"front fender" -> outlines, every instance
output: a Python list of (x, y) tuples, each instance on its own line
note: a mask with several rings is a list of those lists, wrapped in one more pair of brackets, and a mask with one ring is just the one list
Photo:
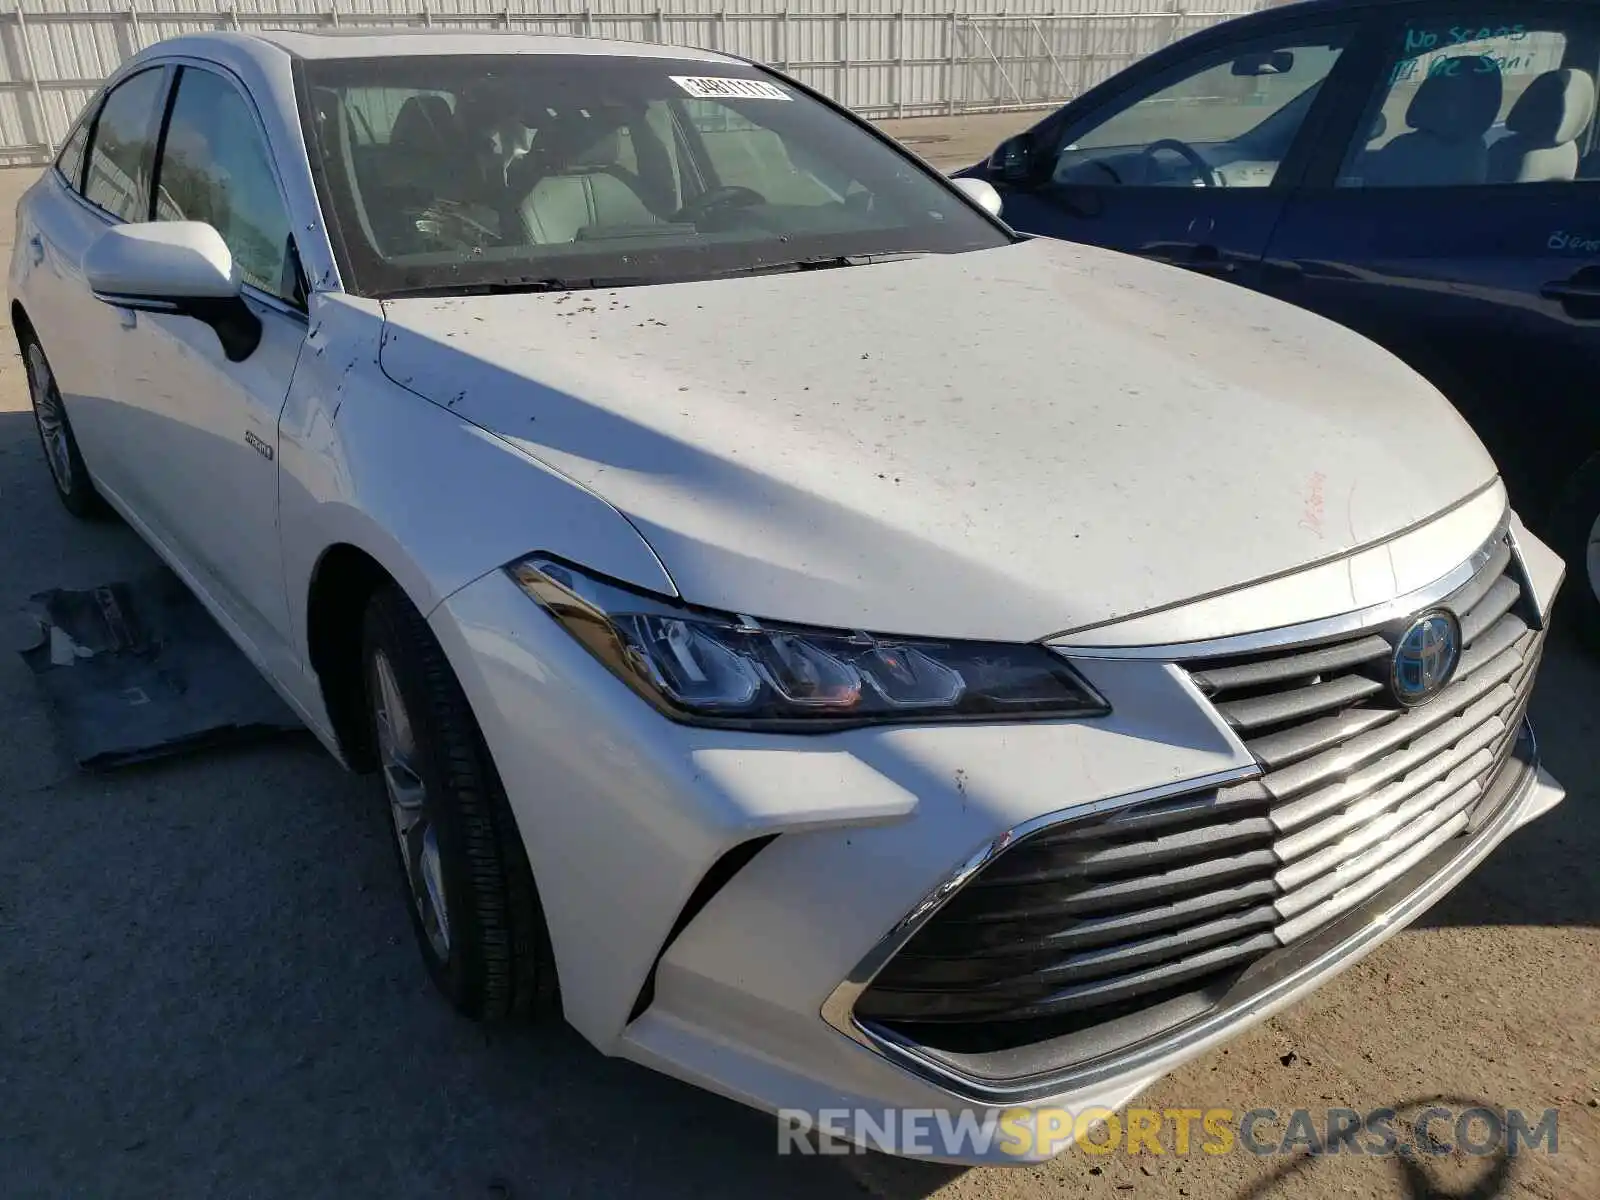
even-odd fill
[(668, 573), (638, 531), (605, 501), (491, 433), (391, 382), (376, 363), (384, 323), (378, 302), (342, 295), (315, 297), (307, 343), (280, 421), (280, 526), (294, 645), (307, 662), (307, 606), (315, 570), (328, 548), (344, 543), (363, 551), (387, 570), (423, 614), (472, 581), (534, 550), (571, 558), (617, 579), (667, 595), (676, 594)]

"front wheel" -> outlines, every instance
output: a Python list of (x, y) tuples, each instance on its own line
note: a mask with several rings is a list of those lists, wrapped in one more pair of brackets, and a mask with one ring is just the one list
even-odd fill
[(1600, 654), (1600, 455), (1575, 474), (1565, 491), (1553, 523), (1558, 549), (1567, 562), (1570, 603), (1576, 630), (1593, 651)]
[(371, 730), (407, 902), (418, 946), (433, 982), (458, 1010), (472, 1018), (495, 1019), (555, 1006), (555, 966), (528, 862), (502, 785), (461, 687), (424, 618), (398, 589), (388, 585), (373, 595), (364, 618), (363, 655)]

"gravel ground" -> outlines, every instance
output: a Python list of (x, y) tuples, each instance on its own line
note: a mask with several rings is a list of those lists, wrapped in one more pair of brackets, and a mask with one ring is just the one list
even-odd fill
[[(1393, 1160), (1066, 1156), (1033, 1170), (965, 1171), (878, 1157), (778, 1159), (771, 1122), (757, 1114), (596, 1053), (566, 1029), (481, 1030), (454, 1018), (430, 992), (410, 940), (376, 794), (338, 770), (307, 737), (90, 778), (76, 771), (57, 746), (30, 674), (10, 648), (23, 634), (10, 617), (34, 590), (102, 584), (149, 564), (152, 556), (123, 525), (79, 526), (55, 502), (31, 424), (20, 362), (0, 357), (0, 985), (0, 1189), (6, 1196), (669, 1197), (1064, 1197), (1600, 1196), (1600, 822), (1596, 822), (1600, 668), (1564, 644), (1552, 647), (1534, 708), (1548, 765), (1572, 792), (1563, 807), (1507, 843), (1428, 918), (1309, 1000), (1159, 1084), (1147, 1099), (1156, 1107), (1423, 1107), (1430, 1099), (1561, 1110), (1560, 1155), (1486, 1163), (1441, 1160), (1421, 1179)], [(896, 123), (895, 130), (944, 167), (972, 161), (1030, 117)], [(0, 171), (0, 210), (7, 212), (32, 174)]]

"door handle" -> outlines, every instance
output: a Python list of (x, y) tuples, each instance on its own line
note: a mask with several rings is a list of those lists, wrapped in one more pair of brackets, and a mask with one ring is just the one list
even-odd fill
[(1228, 277), (1237, 273), (1238, 264), (1225, 256), (1215, 245), (1173, 246), (1169, 244), (1163, 248), (1140, 251), (1139, 255), (1150, 261), (1178, 267), (1200, 274), (1217, 277)]
[(1572, 278), (1545, 284), (1540, 290), (1540, 295), (1546, 299), (1557, 301), (1569, 315), (1582, 320), (1600, 320), (1600, 278), (1591, 271), (1587, 270)]
[(135, 309), (118, 309), (121, 328), (131, 330), (137, 328), (137, 313)]
[(1541, 294), (1544, 298), (1565, 301), (1595, 302), (1600, 300), (1600, 282), (1591, 283), (1583, 282), (1564, 281), (1546, 284), (1541, 289)]
[(45, 256), (45, 251), (42, 239), (37, 233), (28, 238), (28, 245), (31, 252), (33, 265), (37, 266), (43, 263)]

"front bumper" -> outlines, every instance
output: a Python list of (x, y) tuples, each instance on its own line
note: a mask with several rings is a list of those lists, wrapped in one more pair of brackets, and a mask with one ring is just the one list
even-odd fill
[[(1118, 1109), (1160, 1076), (1297, 999), (1374, 948), (1438, 899), (1506, 836), (1558, 802), (1563, 792), (1538, 766), (1530, 738), (1518, 744), (1505, 795), (1483, 825), (1429, 854), (1359, 906), (1259, 969), (1202, 1017), (1119, 1052), (995, 1082), (854, 1018), (853, 1001), (890, 953), (976, 869), (974, 854), (1039, 824), (1172, 791), (1225, 786), (1261, 774), (1256, 759), (1179, 666), (1163, 655), (1084, 659), (1083, 671), (1112, 704), (1113, 716), (1092, 722), (876, 729), (807, 738), (696, 729), (667, 723), (613, 678), (498, 572), (457, 593), (429, 618), (467, 691), (506, 786), (541, 891), (569, 1020), (598, 1047), (766, 1110), (987, 1110), (1019, 1104)], [(1522, 566), (1541, 621), (1560, 578), (1560, 564), (1519, 531)], [(1029, 1162), (995, 1150), (956, 1155), (962, 1161)]]

